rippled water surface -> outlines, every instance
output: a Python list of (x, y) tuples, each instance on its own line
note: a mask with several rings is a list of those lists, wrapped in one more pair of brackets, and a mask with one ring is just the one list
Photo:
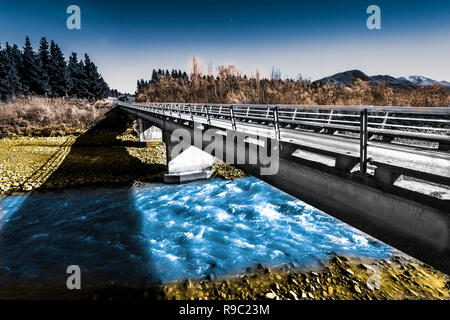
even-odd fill
[(86, 281), (113, 281), (139, 284), (150, 279), (164, 282), (189, 277), (202, 277), (209, 274), (223, 276), (256, 264), (273, 265), (292, 263), (297, 266), (316, 263), (328, 257), (331, 252), (371, 258), (384, 258), (390, 255), (392, 248), (378, 241), (257, 179), (250, 177), (233, 181), (214, 180), (180, 185), (169, 185), (157, 184), (127, 189), (100, 189), (11, 196), (0, 200), (0, 263), (3, 276), (27, 282), (65, 281), (67, 265), (78, 264)]

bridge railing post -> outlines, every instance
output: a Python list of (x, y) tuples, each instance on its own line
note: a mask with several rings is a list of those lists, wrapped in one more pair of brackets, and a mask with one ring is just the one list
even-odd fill
[(230, 116), (232, 128), (234, 130), (236, 130), (236, 122), (234, 110), (234, 106), (230, 106)]
[(210, 125), (211, 125), (211, 122), (209, 109), (207, 105), (205, 107), (206, 116), (207, 124)]
[(274, 122), (275, 133), (275, 137), (276, 139), (280, 139), (280, 135), (279, 118), (278, 108), (277, 106), (273, 108)]
[(296, 114), (297, 112), (297, 108), (294, 108), (294, 112), (292, 117), (292, 121), (295, 121)]
[(368, 114), (367, 109), (364, 109), (364, 110), (360, 112), (360, 173), (362, 174), (366, 174), (367, 170), (367, 157), (368, 135), (367, 127), (368, 123)]

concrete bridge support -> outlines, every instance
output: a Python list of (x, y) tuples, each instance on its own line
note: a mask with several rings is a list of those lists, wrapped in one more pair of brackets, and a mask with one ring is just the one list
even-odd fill
[(139, 142), (144, 143), (148, 146), (157, 144), (161, 142), (162, 142), (162, 130), (153, 125), (139, 117), (137, 118), (138, 126), (139, 138)]
[(152, 146), (164, 142), (166, 149), (166, 160), (167, 172), (164, 177), (165, 183), (180, 183), (204, 179), (209, 179), (212, 175), (213, 171), (212, 166), (215, 160), (214, 157), (203, 151), (194, 147), (189, 143), (173, 139), (171, 133), (165, 132), (160, 128), (137, 115), (137, 120), (139, 137), (139, 142), (146, 146)]
[(180, 183), (204, 179), (209, 179), (213, 173), (213, 168), (212, 168), (215, 158), (209, 154), (193, 146), (188, 142), (184, 142), (173, 138), (171, 133), (163, 133), (163, 140), (166, 147), (166, 158), (167, 172), (164, 177), (164, 181), (167, 183)]

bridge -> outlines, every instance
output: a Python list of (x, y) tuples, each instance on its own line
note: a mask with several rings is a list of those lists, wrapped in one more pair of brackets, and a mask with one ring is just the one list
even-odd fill
[(162, 130), (162, 139), (166, 145), (168, 167), (176, 154), (191, 145), (235, 166), (382, 241), (414, 257), (450, 274), (450, 153), (450, 108), (414, 108), (404, 107), (334, 106), (246, 105), (158, 103), (147, 104), (118, 102), (117, 107), (139, 121), (140, 141), (147, 141), (154, 126)]

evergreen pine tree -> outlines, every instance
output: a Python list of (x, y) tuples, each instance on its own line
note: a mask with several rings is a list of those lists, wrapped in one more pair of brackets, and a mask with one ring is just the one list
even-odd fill
[(47, 94), (52, 95), (52, 89), (49, 83), (50, 61), (49, 49), (48, 42), (44, 36), (40, 41), (40, 45), (36, 62), (39, 66), (38, 65), (40, 76), (40, 90), (43, 94)]
[[(78, 61), (76, 53), (72, 53), (67, 63), (59, 46), (53, 41), (51, 41), (50, 47), (45, 37), (41, 38), (39, 49), (36, 54), (33, 50), (29, 37), (26, 37), (25, 44), (22, 52), (16, 45), (11, 46), (7, 43), (5, 48), (0, 50), (0, 99), (4, 100), (24, 94), (35, 95), (49, 95), (53, 97), (67, 96), (92, 99), (97, 99), (104, 98), (111, 94), (118, 94), (117, 89), (116, 91), (110, 90), (107, 84), (99, 73), (97, 67), (90, 59), (88, 55), (85, 55), (85, 61)], [(143, 88), (147, 82), (142, 79), (138, 84), (138, 87)]]
[(89, 93), (87, 89), (88, 87), (85, 77), (84, 70), (84, 65), (82, 61), (78, 61), (77, 53), (72, 52), (71, 56), (69, 58), (68, 67), (68, 71), (70, 82), (69, 94), (71, 97), (84, 98), (89, 97)]
[(10, 82), (8, 78), (8, 71), (7, 69), (10, 62), (7, 55), (5, 50), (0, 49), (0, 99), (2, 100), (6, 100), (10, 98), (12, 89)]
[(2, 60), (0, 64), (2, 64), (0, 74), (1, 72), (0, 79), (4, 80), (7, 86), (9, 91), (1, 97), (4, 100), (9, 98), (13, 98), (19, 96), (23, 93), (22, 86), (19, 75), (17, 69), (17, 65), (15, 61), (15, 57), (13, 54), (13, 48), (6, 42), (6, 49), (2, 50), (0, 60)]
[(97, 66), (92, 62), (87, 54), (85, 54), (84, 67), (86, 78), (88, 84), (89, 98), (92, 99), (98, 99), (103, 98), (107, 96), (109, 90), (108, 86), (97, 70)]
[(23, 87), (25, 92), (29, 94), (42, 94), (39, 70), (39, 64), (31, 45), (29, 37), (27, 35), (22, 55), (22, 63), (19, 67), (19, 72)]
[(153, 69), (152, 73), (151, 82), (156, 82), (158, 78), (158, 75), (155, 69)]
[(51, 41), (50, 50), (50, 55), (51, 61), (49, 71), (50, 85), (52, 89), (53, 96), (65, 96), (69, 93), (70, 85), (70, 79), (67, 68), (67, 65), (62, 52), (58, 45), (53, 41)]
[(80, 60), (78, 64), (79, 78), (79, 85), (77, 88), (77, 96), (81, 98), (90, 98), (89, 81), (88, 83), (85, 67), (83, 60)]

